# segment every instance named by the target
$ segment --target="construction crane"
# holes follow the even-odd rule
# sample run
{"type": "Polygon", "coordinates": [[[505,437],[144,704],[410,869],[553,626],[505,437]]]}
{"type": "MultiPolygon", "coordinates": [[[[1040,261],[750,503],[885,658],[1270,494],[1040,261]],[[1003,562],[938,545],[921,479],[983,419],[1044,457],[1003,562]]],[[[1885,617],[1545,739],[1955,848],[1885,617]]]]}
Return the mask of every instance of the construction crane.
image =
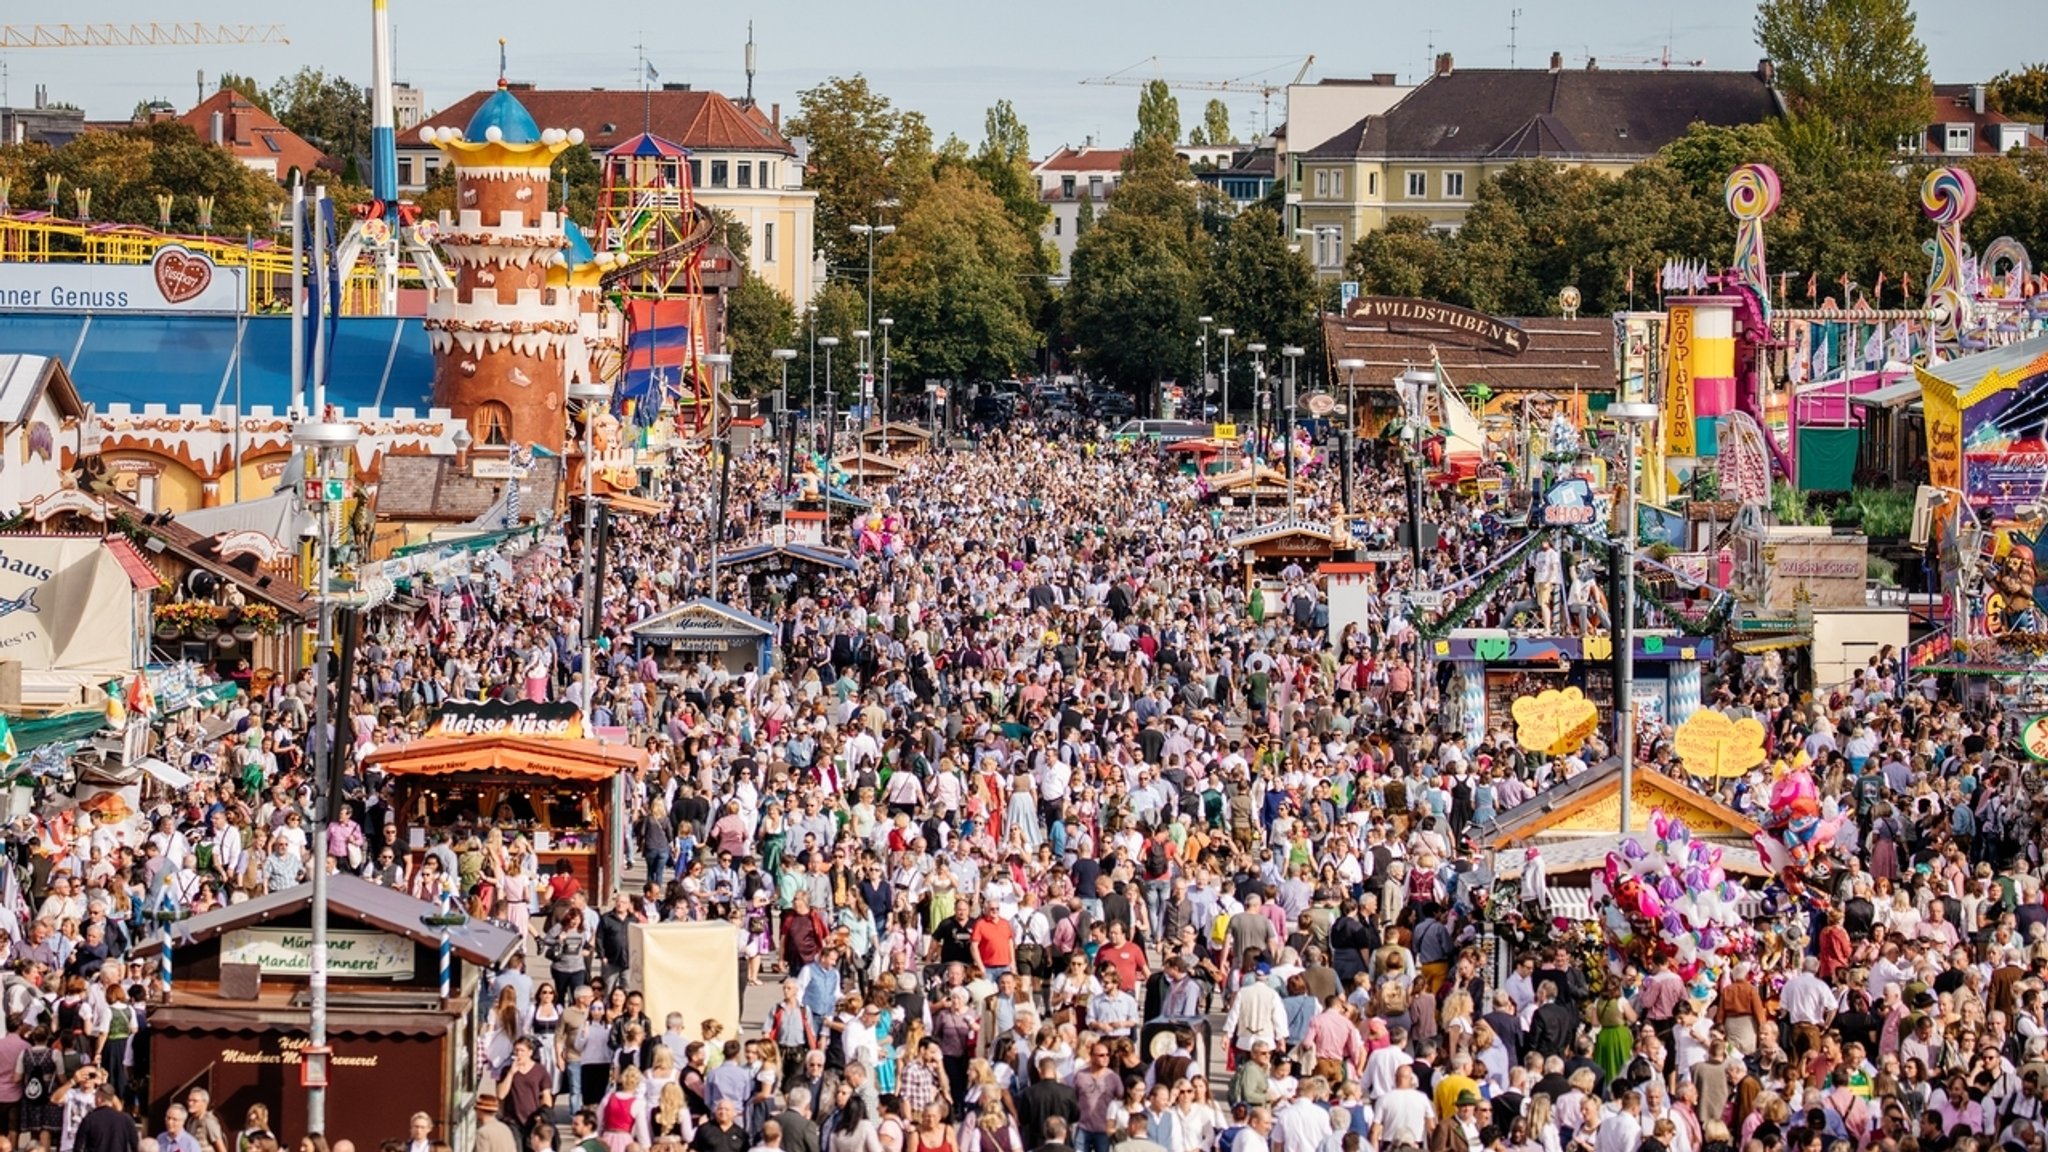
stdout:
{"type": "Polygon", "coordinates": [[[1313,53],[1304,58],[1292,79],[1282,84],[1274,84],[1241,77],[1220,81],[1197,81],[1165,79],[1161,77],[1130,76],[1126,74],[1150,64],[1156,70],[1160,58],[1155,55],[1104,77],[1080,80],[1083,85],[1130,86],[1142,87],[1156,79],[1175,89],[1255,94],[1261,97],[1264,104],[1266,127],[1270,130],[1270,102],[1273,95],[1284,93],[1289,86],[1300,83],[1317,59],[1313,53]]]}
{"type": "Polygon", "coordinates": [[[0,50],[43,48],[143,47],[289,44],[282,25],[182,23],[44,24],[0,25],[0,50]]]}
{"type": "Polygon", "coordinates": [[[1590,65],[1596,63],[1642,65],[1654,66],[1662,69],[1681,68],[1704,68],[1707,62],[1703,59],[1682,60],[1673,58],[1671,47],[1667,44],[1658,57],[1607,56],[1595,58],[1589,55],[1587,59],[1590,65]]]}

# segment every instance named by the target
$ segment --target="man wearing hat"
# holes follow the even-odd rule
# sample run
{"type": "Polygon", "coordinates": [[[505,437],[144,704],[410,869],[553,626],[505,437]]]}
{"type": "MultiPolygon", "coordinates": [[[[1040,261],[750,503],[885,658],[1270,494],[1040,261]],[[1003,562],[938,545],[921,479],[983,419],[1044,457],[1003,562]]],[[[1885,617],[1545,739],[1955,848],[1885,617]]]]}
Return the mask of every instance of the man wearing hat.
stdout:
{"type": "Polygon", "coordinates": [[[511,1127],[499,1117],[500,1101],[493,1093],[483,1093],[476,1096],[473,1107],[477,1123],[475,1152],[519,1152],[519,1140],[511,1127]]]}

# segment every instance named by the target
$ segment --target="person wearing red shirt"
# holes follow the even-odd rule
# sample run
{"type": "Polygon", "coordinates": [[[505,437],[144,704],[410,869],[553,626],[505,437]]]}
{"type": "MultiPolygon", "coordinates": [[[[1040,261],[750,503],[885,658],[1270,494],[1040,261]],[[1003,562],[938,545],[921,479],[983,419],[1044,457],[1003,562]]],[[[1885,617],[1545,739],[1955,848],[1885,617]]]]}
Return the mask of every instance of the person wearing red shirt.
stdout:
{"type": "Polygon", "coordinates": [[[1845,926],[1845,916],[1842,908],[1836,907],[1828,911],[1825,925],[1817,940],[1816,953],[1819,960],[1819,973],[1822,979],[1832,982],[1838,972],[1850,963],[1852,950],[1852,940],[1845,926]]]}
{"type": "Polygon", "coordinates": [[[1111,922],[1108,927],[1108,943],[1099,949],[1095,958],[1097,966],[1108,965],[1118,973],[1123,987],[1130,989],[1142,989],[1142,980],[1149,967],[1143,950],[1129,940],[1121,923],[1111,922]]]}
{"type": "Polygon", "coordinates": [[[975,956],[989,980],[995,981],[1014,967],[1014,931],[1011,925],[1000,917],[993,902],[985,902],[971,933],[971,942],[975,956]]]}

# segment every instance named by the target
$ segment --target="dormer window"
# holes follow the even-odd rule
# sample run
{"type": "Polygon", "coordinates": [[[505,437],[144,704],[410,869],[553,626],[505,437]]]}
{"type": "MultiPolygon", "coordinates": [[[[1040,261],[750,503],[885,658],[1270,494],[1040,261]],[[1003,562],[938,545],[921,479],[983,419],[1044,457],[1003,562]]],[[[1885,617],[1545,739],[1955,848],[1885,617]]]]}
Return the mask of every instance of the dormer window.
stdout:
{"type": "Polygon", "coordinates": [[[1951,124],[1946,126],[1945,144],[1944,149],[1948,153],[1968,152],[1972,150],[1972,126],[1965,124],[1951,124]]]}
{"type": "Polygon", "coordinates": [[[1066,175],[1061,177],[1061,194],[1063,199],[1074,199],[1076,191],[1076,177],[1072,175],[1066,175]]]}

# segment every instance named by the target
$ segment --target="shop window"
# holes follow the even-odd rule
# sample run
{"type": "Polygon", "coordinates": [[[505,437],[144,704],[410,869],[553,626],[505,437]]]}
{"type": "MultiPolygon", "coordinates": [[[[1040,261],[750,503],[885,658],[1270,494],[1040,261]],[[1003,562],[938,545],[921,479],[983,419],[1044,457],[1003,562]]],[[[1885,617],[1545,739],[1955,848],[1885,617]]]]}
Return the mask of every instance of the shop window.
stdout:
{"type": "Polygon", "coordinates": [[[511,413],[509,407],[501,402],[487,401],[480,405],[470,419],[470,429],[475,445],[497,448],[509,447],[511,443],[511,413]]]}

